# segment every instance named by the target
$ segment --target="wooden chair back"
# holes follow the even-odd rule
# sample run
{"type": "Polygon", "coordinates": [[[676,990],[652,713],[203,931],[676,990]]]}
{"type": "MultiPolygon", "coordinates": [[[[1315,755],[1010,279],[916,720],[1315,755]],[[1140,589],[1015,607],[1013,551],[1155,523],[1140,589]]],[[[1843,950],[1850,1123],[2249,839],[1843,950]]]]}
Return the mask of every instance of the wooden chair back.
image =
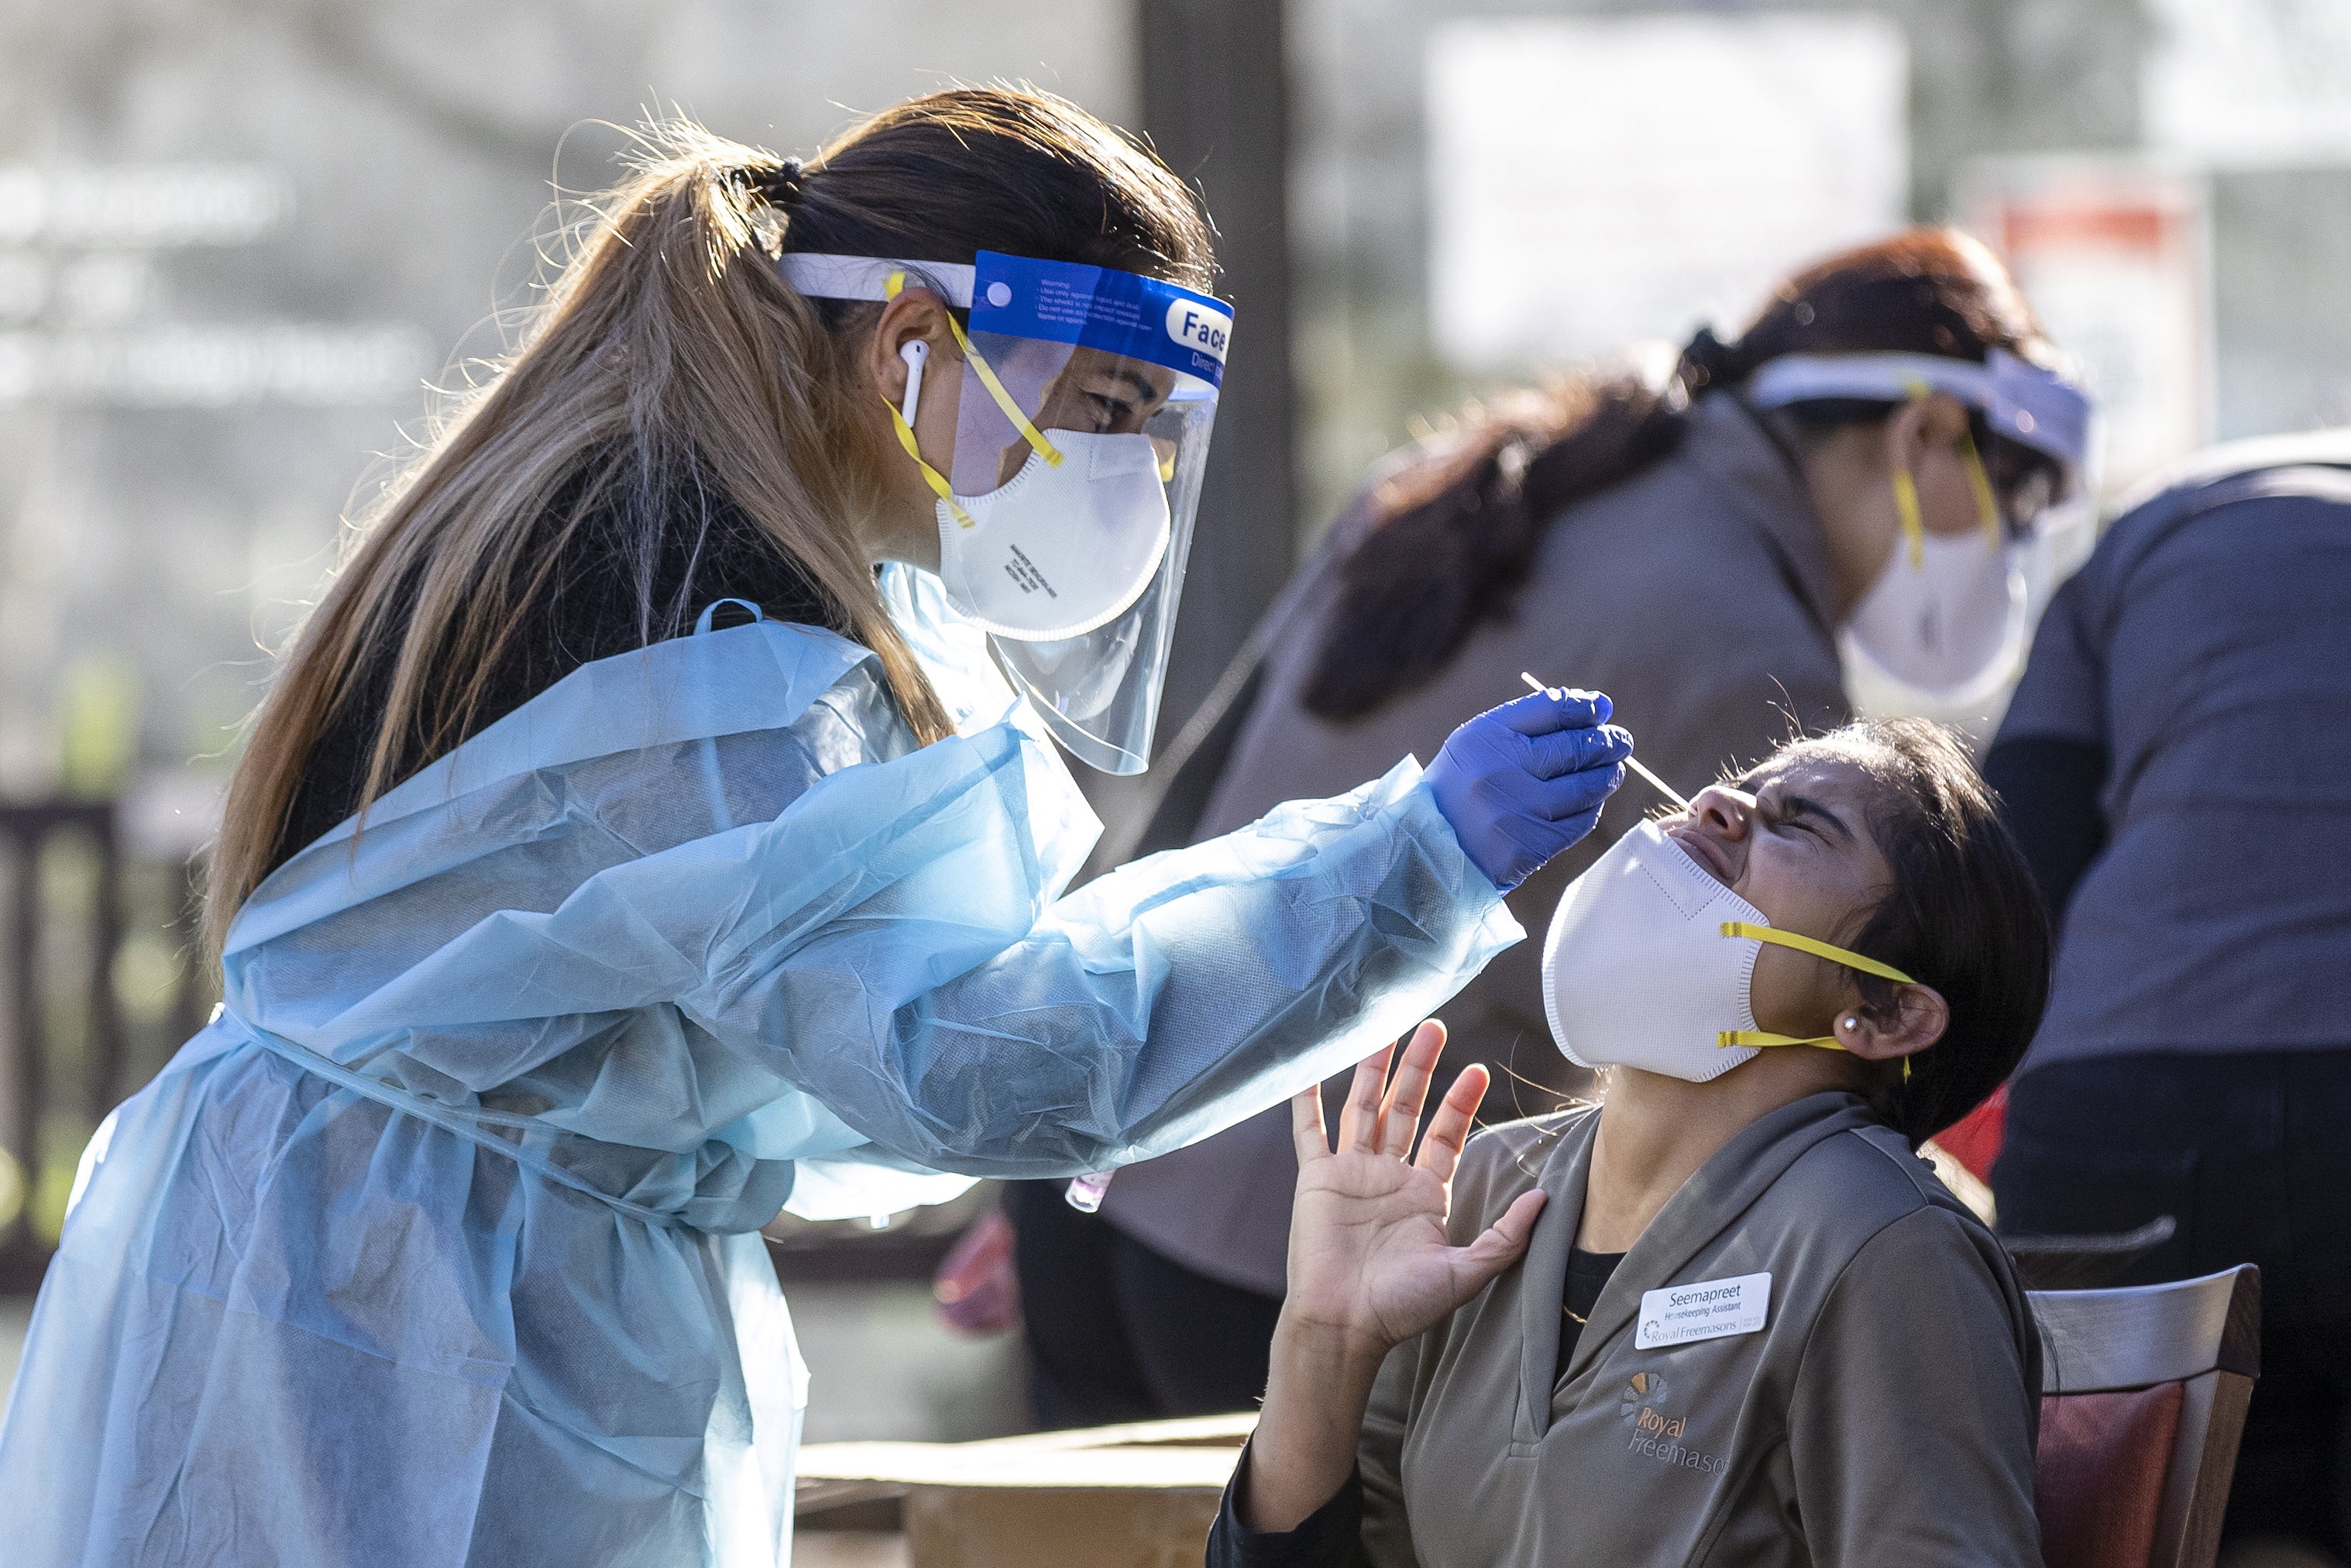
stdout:
{"type": "Polygon", "coordinates": [[[2043,1413],[2036,1468],[2036,1495],[2047,1568],[2211,1568],[2259,1354],[2259,1270],[2243,1265],[2205,1278],[2151,1286],[2029,1293],[2043,1343],[2043,1413]]]}

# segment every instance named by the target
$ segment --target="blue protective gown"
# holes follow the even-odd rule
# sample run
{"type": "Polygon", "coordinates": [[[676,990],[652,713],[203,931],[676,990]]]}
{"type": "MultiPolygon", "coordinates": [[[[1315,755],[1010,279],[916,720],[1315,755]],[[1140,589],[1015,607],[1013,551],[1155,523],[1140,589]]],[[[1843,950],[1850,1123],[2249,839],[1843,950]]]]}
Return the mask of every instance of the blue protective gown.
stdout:
{"type": "Polygon", "coordinates": [[[979,1176],[1066,1176],[1194,1142],[1404,1031],[1520,933],[1405,763],[1345,798],[1290,805],[1231,837],[1132,865],[1060,897],[1098,830],[1055,752],[922,574],[893,569],[886,587],[962,732],[917,747],[860,646],[775,622],[701,633],[583,666],[287,861],[243,906],[225,943],[223,1011],[93,1139],[0,1437],[0,1557],[15,1568],[90,1564],[765,1566],[789,1558],[792,1467],[805,1389],[786,1309],[757,1229],[783,1207],[819,1218],[937,1201],[979,1176]]]}

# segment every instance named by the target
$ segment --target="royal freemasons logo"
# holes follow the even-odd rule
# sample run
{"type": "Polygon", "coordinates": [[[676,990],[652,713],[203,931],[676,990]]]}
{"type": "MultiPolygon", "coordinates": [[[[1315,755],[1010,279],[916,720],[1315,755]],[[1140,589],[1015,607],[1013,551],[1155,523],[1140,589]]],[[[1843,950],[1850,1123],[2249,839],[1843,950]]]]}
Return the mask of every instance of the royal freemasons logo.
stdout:
{"type": "Polygon", "coordinates": [[[1635,1374],[1628,1379],[1620,1394],[1620,1416],[1628,1425],[1641,1426],[1644,1413],[1653,1414],[1667,1396],[1667,1383],[1662,1374],[1651,1370],[1635,1374]]]}

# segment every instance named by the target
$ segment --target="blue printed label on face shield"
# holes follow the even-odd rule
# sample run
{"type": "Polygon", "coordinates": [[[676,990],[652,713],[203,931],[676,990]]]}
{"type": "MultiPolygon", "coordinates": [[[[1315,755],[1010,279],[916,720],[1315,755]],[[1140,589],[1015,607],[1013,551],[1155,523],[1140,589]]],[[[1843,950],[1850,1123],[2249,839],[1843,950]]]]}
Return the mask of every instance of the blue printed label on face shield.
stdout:
{"type": "Polygon", "coordinates": [[[1112,269],[1012,256],[982,251],[976,257],[970,327],[975,331],[1075,344],[1163,366],[1219,387],[1232,324],[1230,308],[1207,296],[1159,279],[1112,269]]]}
{"type": "Polygon", "coordinates": [[[1189,300],[1178,300],[1169,305],[1166,319],[1168,335],[1180,345],[1214,357],[1220,365],[1224,361],[1231,322],[1230,317],[1223,310],[1189,300]]]}

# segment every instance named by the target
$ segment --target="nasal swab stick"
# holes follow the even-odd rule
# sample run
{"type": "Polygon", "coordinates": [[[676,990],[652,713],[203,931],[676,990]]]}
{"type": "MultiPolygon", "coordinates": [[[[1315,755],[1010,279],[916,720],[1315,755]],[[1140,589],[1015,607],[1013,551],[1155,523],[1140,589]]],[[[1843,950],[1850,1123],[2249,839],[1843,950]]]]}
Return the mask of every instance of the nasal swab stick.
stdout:
{"type": "MultiPolygon", "coordinates": [[[[1624,758],[1629,767],[1677,808],[1686,812],[1693,810],[1690,802],[1635,757],[1629,754],[1624,758]]],[[[1528,672],[1521,672],[1521,679],[1534,691],[1540,694],[1547,690],[1543,683],[1528,672]]]]}

